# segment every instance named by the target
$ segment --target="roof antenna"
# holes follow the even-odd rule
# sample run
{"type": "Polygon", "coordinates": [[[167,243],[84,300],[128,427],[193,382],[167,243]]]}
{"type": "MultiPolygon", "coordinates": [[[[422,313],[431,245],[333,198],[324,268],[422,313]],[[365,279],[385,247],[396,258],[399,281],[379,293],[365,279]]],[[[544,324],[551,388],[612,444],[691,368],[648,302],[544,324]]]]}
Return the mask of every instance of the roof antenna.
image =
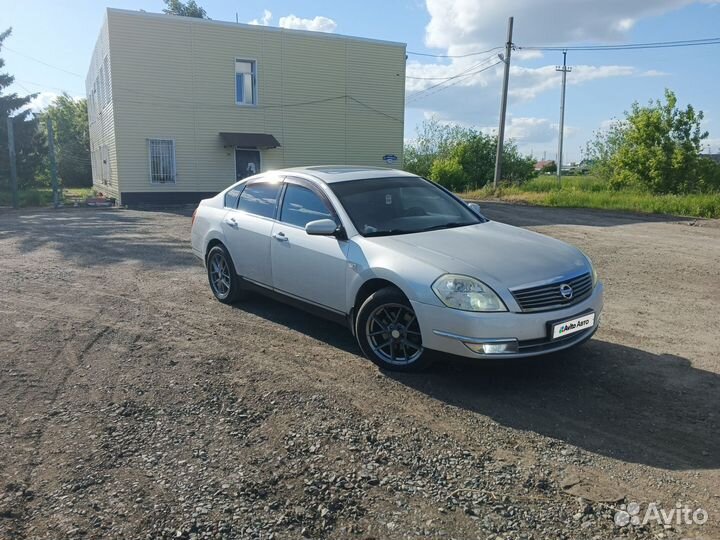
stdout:
{"type": "Polygon", "coordinates": [[[240,23],[239,22],[239,19],[238,12],[236,12],[236,24],[240,23]]]}

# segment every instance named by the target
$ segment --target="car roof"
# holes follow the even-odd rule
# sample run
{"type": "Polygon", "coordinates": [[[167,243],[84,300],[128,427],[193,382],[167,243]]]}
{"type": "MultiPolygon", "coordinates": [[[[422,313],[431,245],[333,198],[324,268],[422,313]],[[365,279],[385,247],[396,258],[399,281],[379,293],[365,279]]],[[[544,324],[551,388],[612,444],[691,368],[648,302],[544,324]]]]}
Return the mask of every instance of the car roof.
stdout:
{"type": "Polygon", "coordinates": [[[294,174],[310,176],[328,184],[338,182],[367,179],[395,177],[412,177],[417,176],[408,172],[391,168],[363,166],[341,165],[324,165],[320,166],[312,166],[289,168],[273,171],[274,173],[287,174],[294,174]]]}

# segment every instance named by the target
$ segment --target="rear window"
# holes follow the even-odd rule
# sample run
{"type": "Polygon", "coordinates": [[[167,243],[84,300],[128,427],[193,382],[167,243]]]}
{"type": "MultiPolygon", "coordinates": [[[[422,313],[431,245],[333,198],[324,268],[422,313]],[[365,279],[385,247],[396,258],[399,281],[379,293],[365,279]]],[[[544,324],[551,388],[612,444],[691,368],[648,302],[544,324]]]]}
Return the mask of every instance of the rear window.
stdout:
{"type": "Polygon", "coordinates": [[[241,194],[238,202],[237,209],[252,214],[264,217],[274,218],[277,204],[277,200],[281,185],[281,183],[257,182],[245,187],[241,194]]]}

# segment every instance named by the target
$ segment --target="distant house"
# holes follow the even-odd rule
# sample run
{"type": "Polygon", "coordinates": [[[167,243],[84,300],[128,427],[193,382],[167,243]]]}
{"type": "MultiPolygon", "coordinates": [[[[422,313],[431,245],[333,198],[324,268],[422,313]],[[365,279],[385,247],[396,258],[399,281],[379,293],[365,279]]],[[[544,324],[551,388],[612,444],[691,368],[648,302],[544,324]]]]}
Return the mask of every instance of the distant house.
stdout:
{"type": "Polygon", "coordinates": [[[214,194],[245,176],[271,169],[314,164],[340,164],[402,167],[406,44],[346,36],[115,9],[107,10],[85,82],[88,101],[93,182],[96,189],[124,204],[189,203],[214,194]]]}
{"type": "Polygon", "coordinates": [[[555,161],[553,160],[539,160],[534,166],[534,170],[537,172],[541,172],[547,168],[551,166],[556,168],[555,161]]]}

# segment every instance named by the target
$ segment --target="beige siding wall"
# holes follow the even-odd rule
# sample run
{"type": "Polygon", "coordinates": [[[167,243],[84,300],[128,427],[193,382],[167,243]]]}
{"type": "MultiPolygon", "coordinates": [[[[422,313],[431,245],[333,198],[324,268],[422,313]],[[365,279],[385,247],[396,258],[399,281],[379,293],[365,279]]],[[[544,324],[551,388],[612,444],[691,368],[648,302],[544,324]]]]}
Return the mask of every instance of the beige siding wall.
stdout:
{"type": "Polygon", "coordinates": [[[253,132],[273,134],[281,144],[280,148],[261,151],[262,169],[315,164],[342,163],[384,166],[383,155],[390,153],[402,158],[404,107],[405,46],[311,33],[109,10],[109,42],[112,53],[112,87],[122,192],[177,191],[217,191],[232,183],[235,177],[234,148],[223,148],[218,132],[253,132]],[[150,184],[147,141],[150,137],[176,140],[177,181],[174,185],[150,184]],[[235,105],[235,58],[257,60],[258,90],[257,107],[235,105]]]}
{"type": "Polygon", "coordinates": [[[98,191],[113,197],[118,197],[119,173],[115,131],[112,85],[112,69],[110,55],[108,24],[106,19],[103,24],[94,50],[86,79],[86,95],[88,102],[88,111],[93,185],[98,191]]]}

